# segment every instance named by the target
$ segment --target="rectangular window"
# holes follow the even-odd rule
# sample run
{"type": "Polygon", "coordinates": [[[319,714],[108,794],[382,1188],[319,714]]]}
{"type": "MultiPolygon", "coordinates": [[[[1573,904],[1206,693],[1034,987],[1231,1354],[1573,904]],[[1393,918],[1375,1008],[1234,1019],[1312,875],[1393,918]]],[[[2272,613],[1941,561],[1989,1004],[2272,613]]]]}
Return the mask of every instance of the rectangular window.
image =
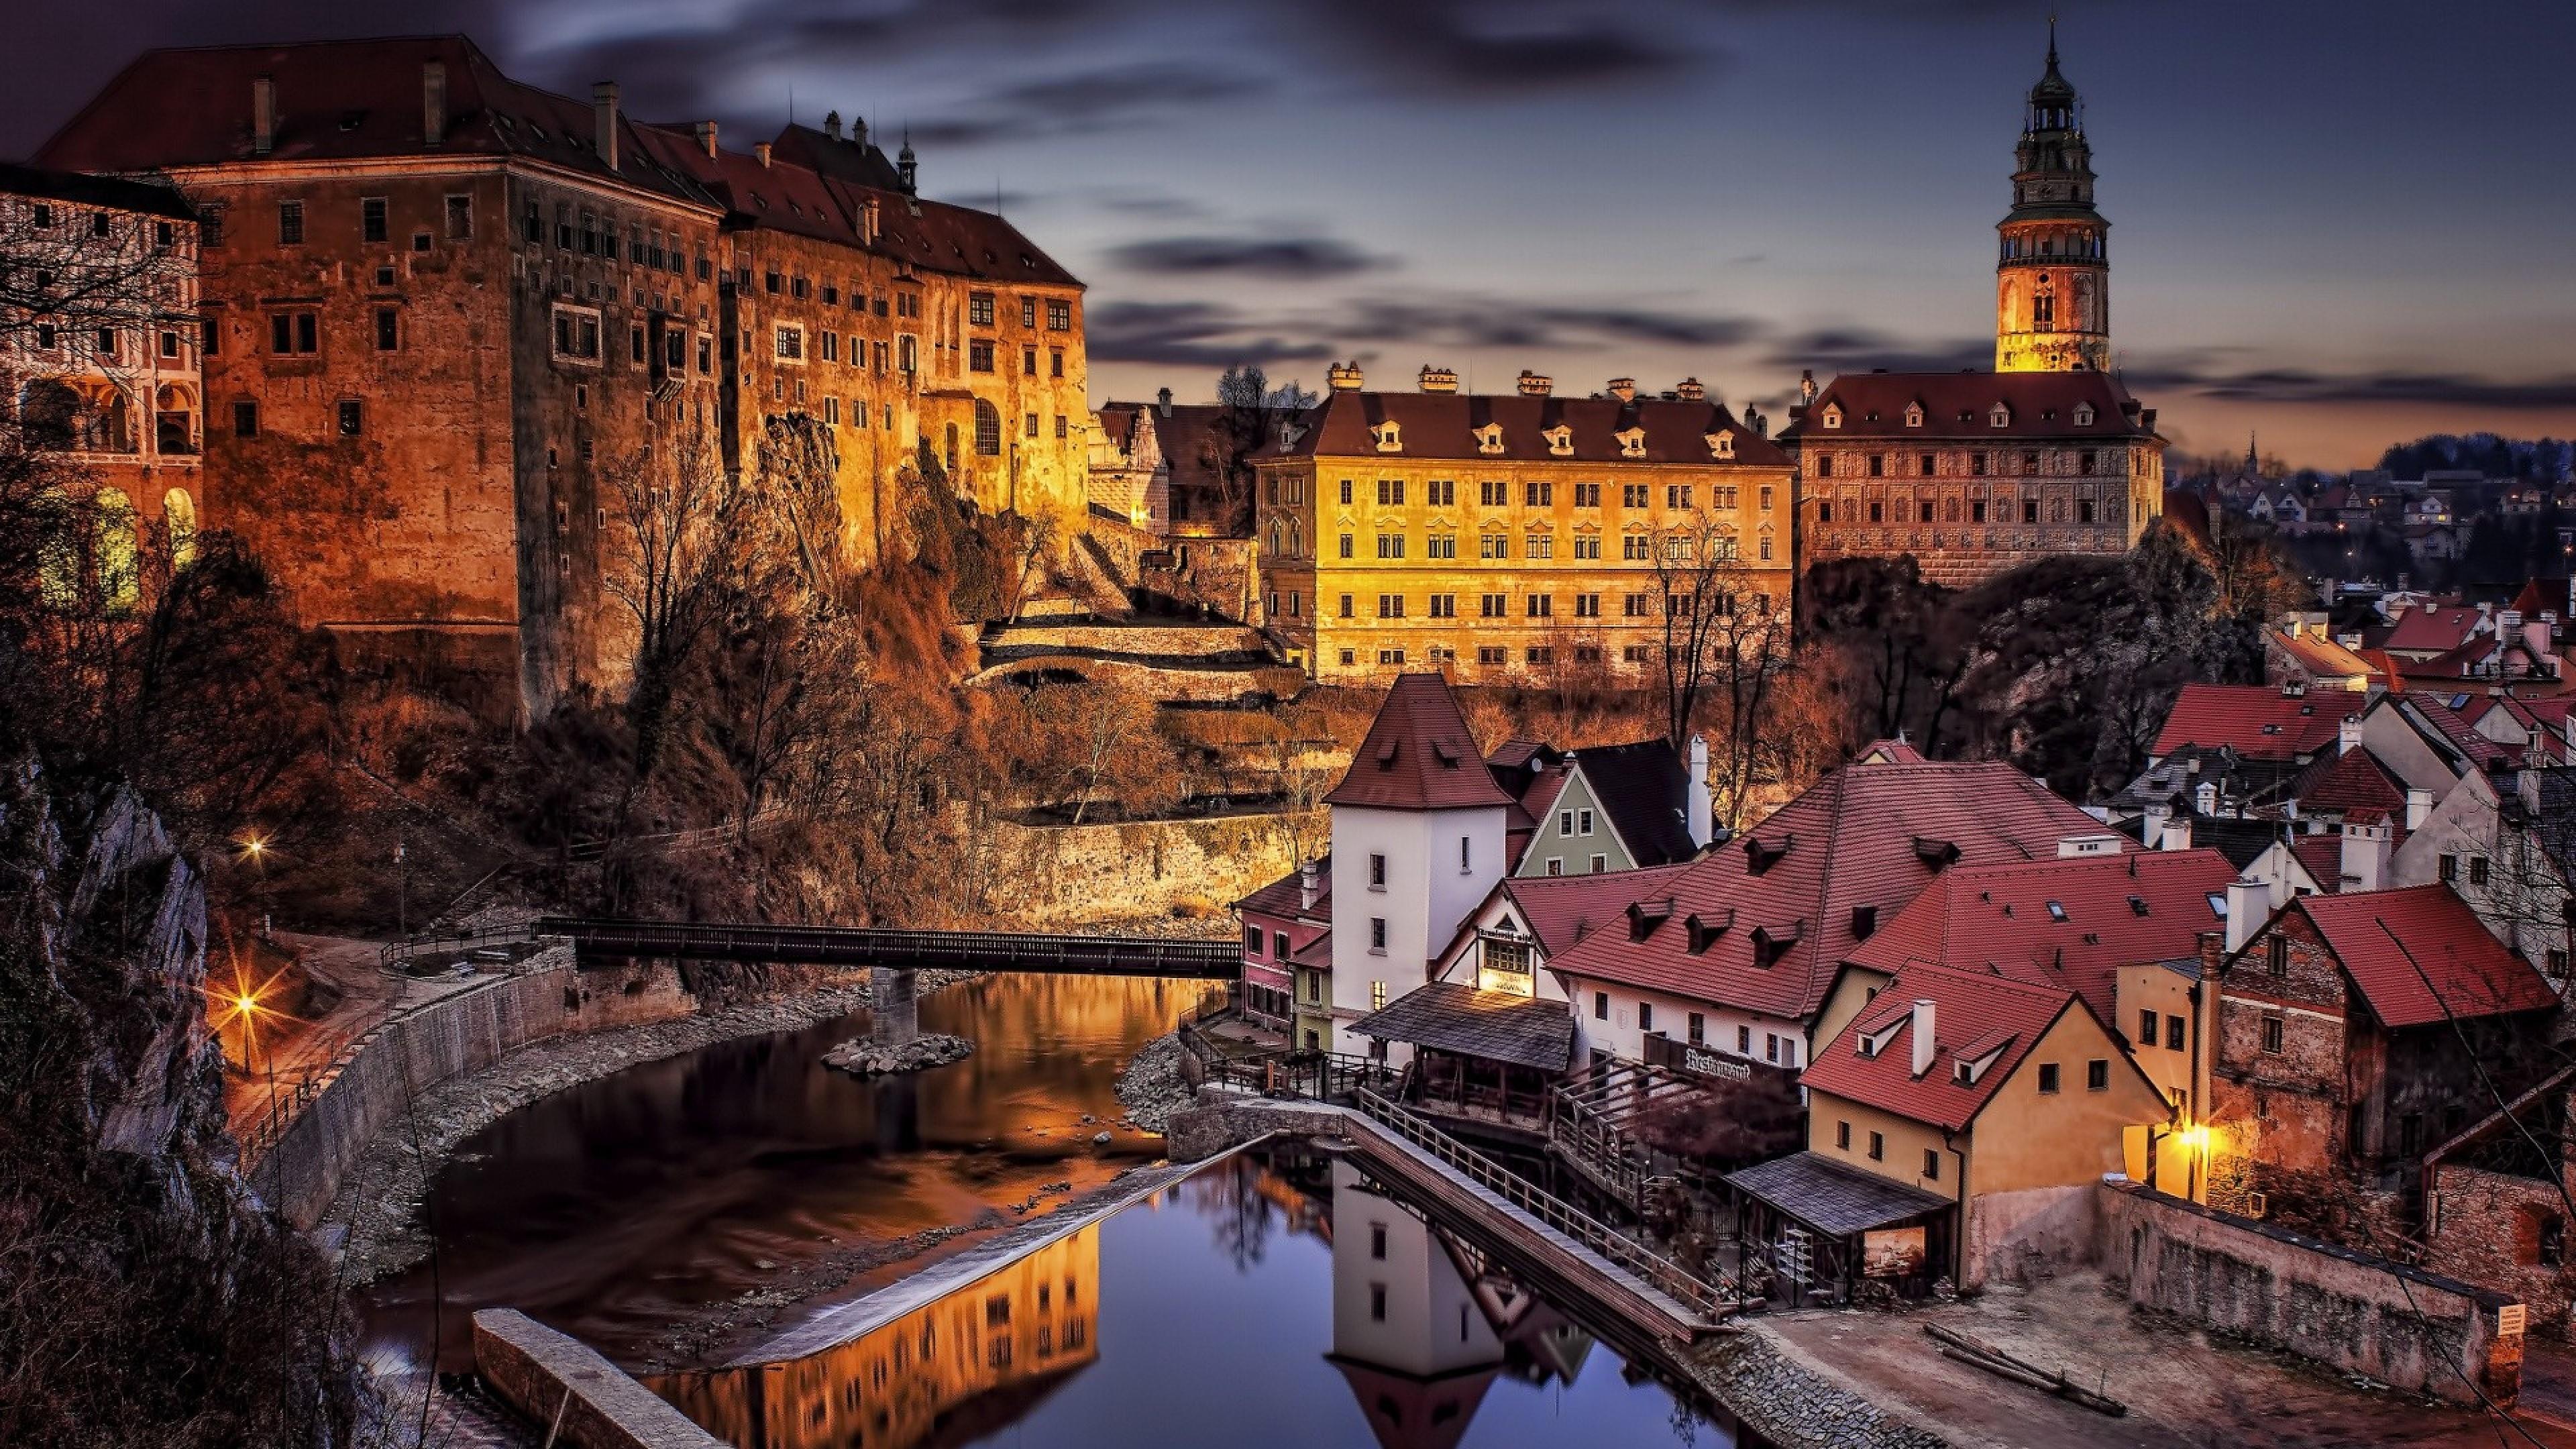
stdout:
{"type": "Polygon", "coordinates": [[[1023,346],[1023,376],[1033,377],[1037,375],[1038,348],[1032,346],[1023,346]]]}
{"type": "Polygon", "coordinates": [[[1601,491],[1602,485],[1597,483],[1577,483],[1573,485],[1573,499],[1575,508],[1598,509],[1601,505],[1601,491]]]}
{"type": "Polygon", "coordinates": [[[2277,1054],[2283,1050],[2284,1018],[2277,1016],[2264,1016],[2261,1021],[2261,1048],[2264,1052],[2277,1054]]]}
{"type": "Polygon", "coordinates": [[[1376,556],[1380,559],[1403,559],[1406,553],[1406,537],[1401,534],[1382,534],[1376,535],[1376,556]]]}
{"type": "Polygon", "coordinates": [[[1037,326],[1037,298],[1024,296],[1021,300],[1021,322],[1024,327],[1033,328],[1037,326]]]}
{"type": "Polygon", "coordinates": [[[1065,300],[1048,300],[1047,305],[1047,326],[1050,331],[1060,331],[1071,330],[1071,303],[1065,300]]]}
{"type": "Polygon", "coordinates": [[[304,203],[298,199],[278,203],[278,240],[280,245],[301,245],[304,240],[304,203]]]}
{"type": "Polygon", "coordinates": [[[1479,484],[1479,501],[1481,506],[1493,507],[1506,505],[1508,501],[1508,483],[1497,480],[1484,480],[1479,484]]]}
{"type": "Polygon", "coordinates": [[[1885,1141],[1883,1133],[1873,1130],[1869,1135],[1868,1156],[1871,1160],[1884,1160],[1885,1150],[1885,1141]]]}
{"type": "Polygon", "coordinates": [[[1398,594],[1381,594],[1378,599],[1378,617],[1382,619],[1401,619],[1405,617],[1405,596],[1398,594]]]}
{"type": "Polygon", "coordinates": [[[1435,618],[1452,618],[1456,617],[1455,604],[1456,596],[1452,594],[1432,594],[1429,600],[1429,616],[1435,618]]]}
{"type": "Polygon", "coordinates": [[[1847,1120],[1837,1120],[1835,1146],[1840,1150],[1848,1151],[1851,1147],[1852,1137],[1851,1123],[1847,1120]]]}
{"type": "Polygon", "coordinates": [[[1354,617],[1354,595],[1346,593],[1339,596],[1339,617],[1348,618],[1354,617]]]}
{"type": "Polygon", "coordinates": [[[1599,560],[1602,556],[1602,540],[1596,535],[1577,536],[1573,541],[1573,557],[1577,559],[1599,560]]]}
{"type": "Polygon", "coordinates": [[[464,194],[448,194],[444,199],[445,236],[453,240],[469,239],[473,233],[471,196],[464,194]]]}
{"type": "Polygon", "coordinates": [[[357,399],[343,399],[337,403],[337,430],[341,437],[357,437],[363,433],[363,404],[357,399]]]}
{"type": "Polygon", "coordinates": [[[2105,1059],[2093,1059],[2088,1061],[2086,1072],[2086,1085],[2088,1091],[2107,1091],[2109,1083],[2109,1062],[2105,1059]]]}
{"type": "Polygon", "coordinates": [[[2151,1009],[2144,1009],[2139,1014],[2138,1042],[2144,1045],[2154,1046],[2159,1042],[2159,1013],[2151,1009]]]}
{"type": "Polygon", "coordinates": [[[1376,485],[1377,501],[1380,506],[1389,506],[1400,505],[1404,503],[1405,484],[1403,479],[1378,479],[1376,485]]]}
{"type": "Polygon", "coordinates": [[[1653,1031],[1652,1020],[1652,1008],[1651,1003],[1641,1001],[1639,1005],[1638,1018],[1638,1027],[1641,1032],[1649,1032],[1653,1031]]]}
{"type": "Polygon", "coordinates": [[[1439,559],[1454,559],[1456,555],[1456,547],[1457,541],[1454,535],[1441,535],[1426,538],[1425,557],[1439,559]]]}
{"type": "Polygon", "coordinates": [[[2185,1048],[2185,1019],[2179,1014],[2168,1015],[2166,1023],[2166,1044],[2169,1049],[2179,1051],[2185,1048]]]}
{"type": "Polygon", "coordinates": [[[1499,666],[1507,663],[1507,650],[1500,646],[1478,646],[1476,653],[1477,661],[1480,665],[1499,666]]]}
{"type": "Polygon", "coordinates": [[[1552,506],[1553,494],[1553,481],[1532,481],[1525,484],[1525,505],[1535,507],[1545,507],[1552,506]]]}
{"type": "Polygon", "coordinates": [[[969,295],[970,325],[985,327],[993,326],[995,322],[995,295],[990,292],[976,292],[969,295]]]}
{"type": "Polygon", "coordinates": [[[1346,478],[1339,481],[1339,502],[1346,507],[1352,505],[1354,498],[1354,481],[1346,478]]]}
{"type": "Polygon", "coordinates": [[[1552,596],[1544,594],[1530,594],[1525,601],[1526,616],[1530,618],[1543,618],[1552,617],[1552,596]]]}
{"type": "Polygon", "coordinates": [[[2060,1071],[2057,1063],[2043,1063],[2038,1066],[2037,1090],[2042,1094],[2054,1094],[2060,1090],[2060,1071]]]}
{"type": "Polygon", "coordinates": [[[361,199],[362,241],[369,243],[382,243],[388,239],[388,203],[386,198],[370,197],[361,199]]]}
{"type": "Polygon", "coordinates": [[[1936,1181],[1940,1178],[1940,1164],[1938,1150],[1926,1148],[1924,1154],[1923,1178],[1936,1181]]]}
{"type": "Polygon", "coordinates": [[[1480,535],[1479,558],[1486,560],[1500,560],[1507,559],[1509,555],[1508,545],[1506,537],[1501,535],[1480,535]]]}
{"type": "Polygon", "coordinates": [[[2027,524],[2035,524],[2039,522],[2039,504],[2037,499],[2025,498],[2022,502],[2022,523],[2027,524]]]}
{"type": "Polygon", "coordinates": [[[251,400],[238,400],[232,405],[233,429],[236,438],[253,438],[259,435],[259,421],[258,404],[251,400]]]}
{"type": "Polygon", "coordinates": [[[272,313],[272,353],[278,355],[311,355],[318,351],[318,315],[309,311],[272,313]]]}
{"type": "Polygon", "coordinates": [[[2483,856],[2472,856],[2469,860],[2469,884],[2481,886],[2488,884],[2489,878],[2489,859],[2483,856]]]}
{"type": "Polygon", "coordinates": [[[995,346],[990,340],[974,340],[969,344],[969,367],[972,372],[991,374],[995,371],[995,346]]]}
{"type": "Polygon", "coordinates": [[[389,307],[375,309],[375,339],[376,351],[387,352],[398,350],[400,343],[400,315],[398,309],[389,307]]]}
{"type": "Polygon", "coordinates": [[[1593,1016],[1599,1020],[1608,1020],[1610,1015],[1609,1002],[1606,992],[1595,991],[1593,1001],[1593,1016]]]}

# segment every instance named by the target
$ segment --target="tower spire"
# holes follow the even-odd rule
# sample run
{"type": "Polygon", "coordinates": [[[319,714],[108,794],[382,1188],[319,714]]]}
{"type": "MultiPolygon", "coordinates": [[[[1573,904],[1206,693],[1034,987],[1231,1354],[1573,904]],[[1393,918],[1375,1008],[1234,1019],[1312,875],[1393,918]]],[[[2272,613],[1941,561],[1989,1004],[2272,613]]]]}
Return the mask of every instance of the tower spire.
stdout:
{"type": "Polygon", "coordinates": [[[2107,319],[2107,223],[2094,207],[2094,178],[2080,95],[2061,72],[2054,15],[2050,17],[2045,74],[2029,90],[2013,176],[2013,205],[1999,226],[1996,366],[1999,371],[2107,370],[2111,364],[2107,319]]]}

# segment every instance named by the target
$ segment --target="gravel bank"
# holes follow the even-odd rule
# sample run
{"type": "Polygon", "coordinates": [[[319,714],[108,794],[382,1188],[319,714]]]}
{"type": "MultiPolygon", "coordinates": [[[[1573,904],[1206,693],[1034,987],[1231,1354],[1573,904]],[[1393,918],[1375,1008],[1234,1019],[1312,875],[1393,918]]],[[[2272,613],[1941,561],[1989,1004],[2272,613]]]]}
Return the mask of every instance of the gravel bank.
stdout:
{"type": "MultiPolygon", "coordinates": [[[[411,1117],[376,1138],[347,1173],[319,1232],[345,1235],[341,1268],[344,1284],[354,1288],[409,1267],[427,1256],[430,1244],[418,1221],[427,1185],[460,1143],[515,1110],[557,1091],[642,1063],[673,1057],[723,1040],[802,1028],[865,1007],[871,1002],[865,972],[857,972],[848,984],[788,997],[759,1001],[636,1028],[549,1038],[515,1052],[487,1071],[443,1084],[417,1100],[411,1117]]],[[[923,996],[976,976],[973,972],[923,971],[919,980],[923,996]]]]}
{"type": "Polygon", "coordinates": [[[1176,1032],[1149,1041],[1128,1063],[1114,1084],[1114,1093],[1136,1128],[1159,1134],[1165,1132],[1171,1112],[1194,1106],[1194,1093],[1180,1078],[1180,1065],[1184,1052],[1176,1032]]]}

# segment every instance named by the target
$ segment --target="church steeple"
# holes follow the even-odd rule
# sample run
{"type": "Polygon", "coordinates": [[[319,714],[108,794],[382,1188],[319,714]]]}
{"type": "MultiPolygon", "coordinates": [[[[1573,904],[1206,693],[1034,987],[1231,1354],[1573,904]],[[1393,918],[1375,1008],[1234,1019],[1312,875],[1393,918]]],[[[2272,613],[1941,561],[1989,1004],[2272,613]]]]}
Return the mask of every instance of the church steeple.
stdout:
{"type": "Polygon", "coordinates": [[[2044,74],[2027,96],[2024,126],[2016,148],[2013,206],[1999,226],[1996,369],[2000,371],[2102,370],[2109,365],[2107,286],[2107,223],[2094,208],[2094,179],[2081,99],[2061,71],[2052,18],[2044,74]]]}

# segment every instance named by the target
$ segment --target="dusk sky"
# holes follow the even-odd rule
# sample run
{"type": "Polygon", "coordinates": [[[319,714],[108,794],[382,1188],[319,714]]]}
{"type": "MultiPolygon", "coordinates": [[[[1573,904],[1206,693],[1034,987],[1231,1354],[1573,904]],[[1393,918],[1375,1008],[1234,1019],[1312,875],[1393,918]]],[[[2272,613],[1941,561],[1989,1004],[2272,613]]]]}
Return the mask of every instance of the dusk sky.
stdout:
{"type": "Polygon", "coordinates": [[[411,4],[141,0],[119,6],[28,6],[13,26],[19,81],[0,101],[0,154],[25,154],[141,47],[456,29],[474,36],[512,74],[574,94],[612,77],[642,119],[720,118],[730,145],[768,138],[787,117],[864,116],[890,144],[909,126],[927,194],[1002,209],[1088,284],[1093,400],[1174,392],[1199,399],[1234,359],[1320,388],[1326,359],[1356,355],[1379,385],[1408,386],[1421,363],[1450,364],[1489,392],[1530,366],[1578,393],[1624,373],[1655,389],[1694,373],[1729,401],[1781,411],[1800,369],[1991,365],[1993,225],[2003,212],[2022,95],[2041,72],[2047,14],[2058,12],[2065,74],[2083,93],[2111,238],[2112,335],[2119,365],[2184,452],[2242,452],[2249,427],[2292,464],[2367,465],[2386,444],[2429,431],[2576,433],[2576,110],[2566,105],[2576,6],[2552,0],[2445,5],[2370,0],[1654,0],[1473,4],[1428,0],[735,0],[418,0],[411,4]]]}

